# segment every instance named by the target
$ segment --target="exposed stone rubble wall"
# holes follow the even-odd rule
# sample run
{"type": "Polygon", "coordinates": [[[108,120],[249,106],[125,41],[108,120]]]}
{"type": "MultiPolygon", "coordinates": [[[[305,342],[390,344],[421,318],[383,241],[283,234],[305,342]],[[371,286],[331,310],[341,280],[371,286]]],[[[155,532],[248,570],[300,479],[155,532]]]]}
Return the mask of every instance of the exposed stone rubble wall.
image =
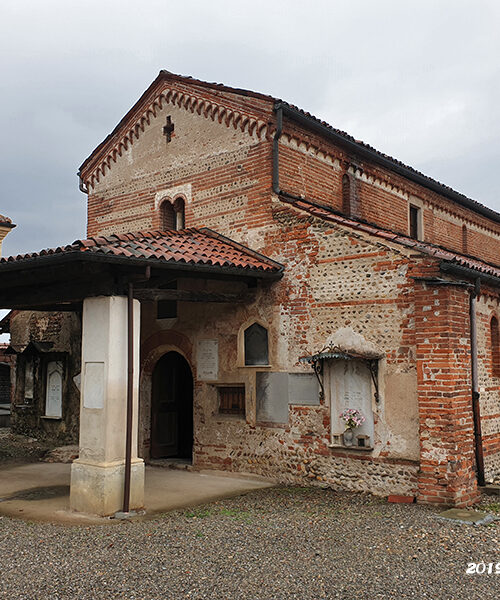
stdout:
{"type": "Polygon", "coordinates": [[[15,390],[12,401],[11,425],[14,432],[38,438],[42,438],[57,445],[73,443],[78,443],[80,394],[77,384],[81,360],[81,317],[75,313],[49,313],[25,311],[16,311],[11,318],[11,339],[14,346],[21,351],[31,342],[51,342],[52,346],[48,352],[38,353],[33,356],[34,380],[33,399],[26,400],[24,392],[25,384],[26,355],[19,354],[17,358],[16,379],[15,390]],[[45,418],[46,384],[46,371],[47,363],[54,360],[63,362],[62,415],[62,419],[45,418]]]}

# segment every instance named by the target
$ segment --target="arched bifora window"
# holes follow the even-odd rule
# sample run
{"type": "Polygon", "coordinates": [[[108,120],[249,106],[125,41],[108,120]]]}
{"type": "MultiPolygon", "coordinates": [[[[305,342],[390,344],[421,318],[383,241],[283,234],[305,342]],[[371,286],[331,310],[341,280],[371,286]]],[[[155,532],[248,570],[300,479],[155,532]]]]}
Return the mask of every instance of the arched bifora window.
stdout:
{"type": "Polygon", "coordinates": [[[174,208],[169,200],[165,200],[160,207],[160,227],[162,231],[164,230],[175,229],[175,215],[174,208]]]}
{"type": "Polygon", "coordinates": [[[179,230],[184,229],[185,225],[185,203],[183,197],[177,197],[174,202],[174,206],[173,206],[176,218],[175,229],[179,230]]]}
{"type": "Polygon", "coordinates": [[[160,206],[160,226],[161,230],[167,230],[171,229],[178,230],[185,228],[185,203],[183,197],[177,197],[173,203],[166,199],[160,206]]]}
{"type": "Polygon", "coordinates": [[[492,367],[492,374],[496,377],[500,377],[500,338],[499,323],[497,317],[493,316],[490,322],[490,330],[492,367]]]}
{"type": "Polygon", "coordinates": [[[268,334],[267,329],[255,322],[244,331],[244,345],[245,365],[249,366],[264,365],[269,365],[268,334]]]}

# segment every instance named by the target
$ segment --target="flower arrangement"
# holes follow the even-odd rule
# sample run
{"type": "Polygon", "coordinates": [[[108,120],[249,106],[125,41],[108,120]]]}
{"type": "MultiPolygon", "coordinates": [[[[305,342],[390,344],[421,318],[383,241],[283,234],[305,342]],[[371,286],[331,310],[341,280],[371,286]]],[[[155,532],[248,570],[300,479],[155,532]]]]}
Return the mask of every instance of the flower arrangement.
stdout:
{"type": "Polygon", "coordinates": [[[349,429],[353,429],[362,425],[365,420],[364,416],[360,410],[356,409],[347,408],[340,414],[340,418],[344,421],[346,426],[346,430],[349,429]]]}

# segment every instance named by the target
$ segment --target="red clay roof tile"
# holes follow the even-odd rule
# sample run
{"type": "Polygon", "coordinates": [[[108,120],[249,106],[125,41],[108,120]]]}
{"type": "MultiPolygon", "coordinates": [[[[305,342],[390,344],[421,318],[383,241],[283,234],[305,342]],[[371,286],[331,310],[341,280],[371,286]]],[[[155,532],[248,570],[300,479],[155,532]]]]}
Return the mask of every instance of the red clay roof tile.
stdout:
{"type": "Polygon", "coordinates": [[[207,228],[198,229],[192,228],[183,230],[153,231],[93,237],[85,240],[77,240],[69,245],[27,254],[1,258],[0,263],[20,261],[53,254],[83,252],[156,260],[164,262],[220,266],[279,273],[283,270],[283,266],[276,262],[242,245],[207,228]]]}

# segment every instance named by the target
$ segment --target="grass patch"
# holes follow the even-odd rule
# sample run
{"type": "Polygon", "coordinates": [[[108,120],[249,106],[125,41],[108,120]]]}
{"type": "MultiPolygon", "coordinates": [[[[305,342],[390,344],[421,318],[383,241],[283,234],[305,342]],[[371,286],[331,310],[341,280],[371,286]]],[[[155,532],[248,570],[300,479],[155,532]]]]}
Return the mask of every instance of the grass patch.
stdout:
{"type": "Polygon", "coordinates": [[[496,514],[500,514],[500,502],[492,502],[490,503],[481,505],[479,508],[488,512],[491,512],[496,514]]]}
{"type": "Polygon", "coordinates": [[[202,507],[204,508],[195,508],[187,510],[183,513],[186,518],[195,519],[203,519],[208,517],[212,515],[212,511],[208,508],[202,507]]]}
{"type": "Polygon", "coordinates": [[[221,515],[227,516],[237,520],[250,521],[252,520],[252,516],[250,512],[237,508],[223,508],[219,511],[221,515]]]}

